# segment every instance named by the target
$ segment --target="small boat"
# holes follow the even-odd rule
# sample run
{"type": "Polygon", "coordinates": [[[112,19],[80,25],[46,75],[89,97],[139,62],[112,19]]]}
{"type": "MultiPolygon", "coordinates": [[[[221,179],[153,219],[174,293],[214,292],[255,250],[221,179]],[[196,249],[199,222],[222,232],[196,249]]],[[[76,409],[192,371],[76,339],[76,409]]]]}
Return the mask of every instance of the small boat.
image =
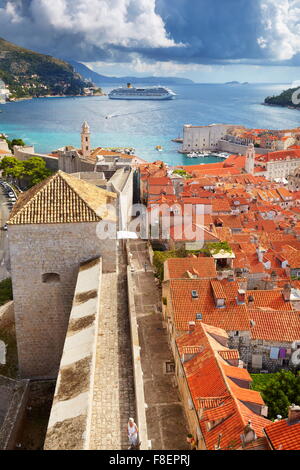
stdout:
{"type": "Polygon", "coordinates": [[[193,152],[188,154],[187,153],[187,158],[198,158],[199,156],[197,153],[193,152]]]}
{"type": "Polygon", "coordinates": [[[154,148],[158,151],[160,152],[164,149],[159,145],[158,145],[154,148]]]}

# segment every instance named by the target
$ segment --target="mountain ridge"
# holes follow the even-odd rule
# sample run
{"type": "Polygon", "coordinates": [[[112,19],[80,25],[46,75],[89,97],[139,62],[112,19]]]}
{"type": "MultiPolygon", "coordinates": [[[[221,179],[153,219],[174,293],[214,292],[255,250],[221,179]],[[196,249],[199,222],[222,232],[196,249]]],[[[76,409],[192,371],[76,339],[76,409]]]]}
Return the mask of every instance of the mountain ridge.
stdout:
{"type": "Polygon", "coordinates": [[[67,62],[73,66],[75,71],[76,71],[82,76],[87,79],[91,79],[94,83],[98,85],[107,84],[126,84],[127,82],[131,82],[147,84],[152,85],[157,85],[165,83],[167,84],[180,85],[195,84],[192,80],[186,78],[176,77],[156,77],[154,76],[144,77],[127,76],[121,77],[111,77],[100,74],[92,70],[84,64],[80,62],[74,60],[68,59],[67,62]]]}
{"type": "Polygon", "coordinates": [[[69,63],[51,56],[29,50],[7,41],[0,37],[0,77],[9,88],[12,98],[35,97],[53,95],[53,96],[74,95],[79,95],[84,94],[84,87],[93,86],[80,76],[69,63]]]}

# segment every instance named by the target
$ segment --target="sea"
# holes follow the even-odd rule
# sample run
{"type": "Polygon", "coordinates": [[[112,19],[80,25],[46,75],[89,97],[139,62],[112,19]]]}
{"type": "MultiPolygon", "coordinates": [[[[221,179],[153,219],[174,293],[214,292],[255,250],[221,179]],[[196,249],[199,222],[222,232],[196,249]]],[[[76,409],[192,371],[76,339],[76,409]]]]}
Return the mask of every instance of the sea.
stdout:
{"type": "MultiPolygon", "coordinates": [[[[66,145],[80,146],[80,132],[83,121],[87,120],[91,129],[92,147],[131,147],[135,149],[135,154],[148,161],[162,160],[171,165],[205,164],[220,161],[217,157],[191,159],[177,152],[181,145],[171,140],[183,135],[183,124],[208,125],[213,123],[236,124],[252,128],[286,129],[300,126],[300,111],[292,109],[262,105],[265,97],[275,95],[290,87],[290,84],[265,84],[196,84],[171,87],[177,95],[173,101],[126,101],[110,100],[107,96],[81,97],[43,98],[0,104],[0,133],[5,133],[11,138],[21,138],[28,144],[33,144],[37,153],[49,153],[66,145]],[[155,146],[161,146],[164,151],[158,152],[155,146]]],[[[103,87],[104,92],[108,93],[112,87],[103,87]]]]}

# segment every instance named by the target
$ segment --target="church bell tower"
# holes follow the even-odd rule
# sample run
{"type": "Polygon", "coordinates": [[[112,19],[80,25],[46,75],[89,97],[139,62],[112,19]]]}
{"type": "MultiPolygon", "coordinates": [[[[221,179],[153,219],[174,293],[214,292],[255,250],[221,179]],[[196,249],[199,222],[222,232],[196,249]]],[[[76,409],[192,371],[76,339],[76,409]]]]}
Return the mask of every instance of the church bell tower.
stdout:
{"type": "Polygon", "coordinates": [[[246,173],[252,174],[252,175],[254,174],[255,158],[255,149],[253,144],[252,143],[248,146],[246,154],[246,160],[245,167],[246,173]]]}
{"type": "Polygon", "coordinates": [[[87,122],[85,120],[82,126],[81,137],[81,145],[82,155],[84,159],[88,158],[90,156],[91,152],[90,133],[90,128],[87,122]]]}

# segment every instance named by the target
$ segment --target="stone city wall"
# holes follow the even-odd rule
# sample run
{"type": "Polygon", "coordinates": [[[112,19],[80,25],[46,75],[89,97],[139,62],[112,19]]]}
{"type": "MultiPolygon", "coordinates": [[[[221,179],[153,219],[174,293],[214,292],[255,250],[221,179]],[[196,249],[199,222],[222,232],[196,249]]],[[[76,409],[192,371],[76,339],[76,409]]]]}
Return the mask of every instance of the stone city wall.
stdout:
{"type": "Polygon", "coordinates": [[[43,159],[46,163],[47,168],[48,168],[53,171],[57,171],[58,169],[58,158],[43,154],[35,153],[34,148],[35,147],[22,147],[14,146],[14,156],[18,159],[22,161],[28,160],[29,159],[33,157],[39,157],[43,159]]]}
{"type": "Polygon", "coordinates": [[[96,357],[96,351],[101,299],[101,289],[102,267],[101,259],[98,258],[87,262],[80,267],[74,297],[73,304],[61,361],[56,387],[44,448],[46,450],[86,450],[90,448],[89,444],[91,431],[91,423],[96,357]]]}
{"type": "MultiPolygon", "coordinates": [[[[234,154],[240,154],[245,155],[247,151],[247,145],[236,144],[228,141],[226,140],[221,139],[218,143],[217,149],[220,151],[226,152],[234,154]]],[[[268,149],[260,148],[255,147],[255,153],[257,154],[261,154],[263,155],[268,153],[272,150],[268,149]]]]}

